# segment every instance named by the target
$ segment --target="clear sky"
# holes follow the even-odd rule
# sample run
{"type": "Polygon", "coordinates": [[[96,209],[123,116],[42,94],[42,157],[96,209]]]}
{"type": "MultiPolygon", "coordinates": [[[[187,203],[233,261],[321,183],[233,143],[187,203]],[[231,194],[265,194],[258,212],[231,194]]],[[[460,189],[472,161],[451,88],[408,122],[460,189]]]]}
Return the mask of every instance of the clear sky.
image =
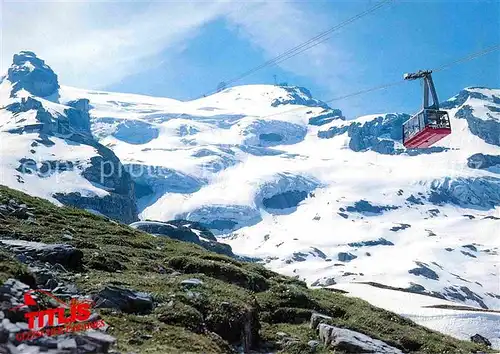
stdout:
{"type": "MultiPolygon", "coordinates": [[[[12,55],[19,50],[33,50],[58,73],[61,83],[72,86],[163,96],[186,100],[215,89],[220,81],[228,80],[376,4],[375,0],[331,1],[283,1],[279,0],[259,1],[105,1],[2,1],[1,6],[1,71],[5,71],[11,62],[12,55]]],[[[412,1],[397,0],[334,33],[328,41],[292,59],[260,71],[242,80],[237,84],[272,83],[276,74],[278,81],[308,87],[315,97],[325,100],[400,79],[404,72],[437,67],[473,52],[500,42],[500,1],[472,0],[442,0],[412,1]]],[[[364,114],[399,111],[411,113],[417,110],[421,103],[420,85],[415,81],[389,89],[335,102],[330,105],[342,109],[349,118],[364,114]]],[[[500,51],[435,74],[434,78],[441,101],[468,86],[500,87],[500,51]]]]}

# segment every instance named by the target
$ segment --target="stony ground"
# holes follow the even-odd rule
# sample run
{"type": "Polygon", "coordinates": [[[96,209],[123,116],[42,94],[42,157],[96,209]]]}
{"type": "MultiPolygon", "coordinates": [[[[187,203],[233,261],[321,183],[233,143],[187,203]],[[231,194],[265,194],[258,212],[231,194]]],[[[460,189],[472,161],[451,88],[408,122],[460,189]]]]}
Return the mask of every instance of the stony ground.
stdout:
{"type": "MultiPolygon", "coordinates": [[[[59,208],[43,200],[0,186],[0,281],[4,284],[0,289],[1,310],[0,353],[35,353],[40,352],[65,353],[231,353],[236,352],[327,353],[350,353],[370,350],[381,353],[471,353],[488,350],[486,346],[457,340],[422,327],[393,313],[373,307],[366,302],[327,290],[310,290],[300,281],[274,273],[257,264],[244,262],[222,255],[209,252],[196,245],[147,234],[98,216],[73,208],[59,208]],[[26,306],[16,313],[8,309],[22,303],[24,291],[31,289],[47,289],[62,299],[78,298],[94,300],[93,320],[103,319],[107,326],[98,329],[19,343],[15,334],[28,328],[22,313],[29,310],[26,306]]],[[[39,302],[48,307],[56,306],[42,297],[39,302]]]]}

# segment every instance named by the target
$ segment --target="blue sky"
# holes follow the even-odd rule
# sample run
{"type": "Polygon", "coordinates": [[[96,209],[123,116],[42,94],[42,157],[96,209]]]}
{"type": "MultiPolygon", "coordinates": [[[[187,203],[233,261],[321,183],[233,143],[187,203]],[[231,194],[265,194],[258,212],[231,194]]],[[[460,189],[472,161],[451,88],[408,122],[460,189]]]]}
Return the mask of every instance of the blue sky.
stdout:
{"type": "MultiPolygon", "coordinates": [[[[196,97],[215,88],[220,81],[230,79],[329,28],[375,5],[377,1],[370,0],[348,1],[293,1],[270,0],[266,2],[219,1],[147,2],[143,1],[127,2],[4,2],[2,9],[2,72],[10,64],[12,53],[24,49],[33,50],[59,73],[61,83],[73,86],[170,97],[184,100],[196,97]],[[16,19],[24,17],[23,27],[16,19]]],[[[473,52],[500,42],[500,2],[479,0],[461,1],[408,1],[400,0],[352,23],[332,35],[328,41],[277,66],[266,68],[242,80],[237,84],[273,83],[273,74],[281,81],[307,87],[315,97],[325,100],[402,78],[404,72],[437,67],[473,52]]],[[[373,113],[401,111],[412,113],[421,105],[420,85],[415,81],[386,90],[331,103],[334,107],[342,109],[348,117],[373,113]]],[[[497,52],[435,74],[434,78],[441,101],[467,86],[498,87],[500,82],[500,54],[497,52]]]]}

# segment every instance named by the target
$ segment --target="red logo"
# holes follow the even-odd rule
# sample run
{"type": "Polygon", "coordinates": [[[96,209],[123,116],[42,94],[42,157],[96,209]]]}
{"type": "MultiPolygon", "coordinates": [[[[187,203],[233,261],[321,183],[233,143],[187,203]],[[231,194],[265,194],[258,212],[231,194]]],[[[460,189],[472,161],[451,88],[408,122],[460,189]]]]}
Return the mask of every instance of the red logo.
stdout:
{"type": "Polygon", "coordinates": [[[40,307],[33,296],[34,293],[42,294],[56,301],[59,305],[58,307],[28,312],[23,315],[28,320],[28,331],[20,332],[15,335],[18,341],[30,340],[38,337],[60,335],[65,333],[81,331],[103,327],[105,324],[103,320],[89,321],[93,302],[89,300],[81,300],[73,299],[68,303],[61,300],[49,292],[42,290],[30,290],[24,294],[24,303],[9,310],[14,311],[25,306],[40,307]]]}

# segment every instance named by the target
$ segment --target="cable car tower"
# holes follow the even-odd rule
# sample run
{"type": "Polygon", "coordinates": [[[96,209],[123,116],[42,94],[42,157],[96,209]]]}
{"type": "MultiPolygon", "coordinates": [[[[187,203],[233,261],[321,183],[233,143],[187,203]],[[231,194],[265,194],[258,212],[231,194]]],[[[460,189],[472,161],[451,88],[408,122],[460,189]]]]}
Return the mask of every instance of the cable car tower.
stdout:
{"type": "Polygon", "coordinates": [[[428,70],[424,71],[421,70],[415,73],[408,73],[403,75],[405,80],[412,80],[423,79],[423,105],[422,110],[403,124],[403,143],[406,148],[427,148],[451,133],[451,129],[450,120],[447,112],[439,109],[439,102],[431,75],[432,71],[428,70]],[[433,103],[429,105],[429,96],[432,96],[433,103]]]}

